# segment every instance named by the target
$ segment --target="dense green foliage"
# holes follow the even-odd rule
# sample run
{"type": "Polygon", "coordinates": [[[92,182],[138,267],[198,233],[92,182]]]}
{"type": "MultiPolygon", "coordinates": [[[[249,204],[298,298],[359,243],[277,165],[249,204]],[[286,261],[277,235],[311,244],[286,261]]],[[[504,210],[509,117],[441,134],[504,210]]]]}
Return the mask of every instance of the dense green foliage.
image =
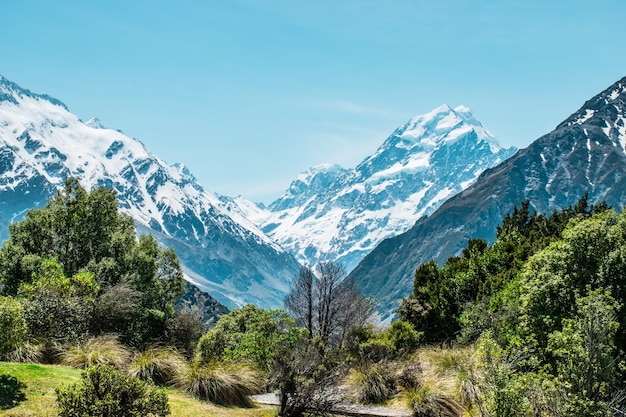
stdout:
{"type": "Polygon", "coordinates": [[[151,235],[142,235],[137,240],[132,218],[119,213],[114,191],[100,186],[89,193],[81,187],[77,179],[67,179],[64,188],[42,208],[29,210],[25,219],[10,226],[10,236],[0,250],[0,281],[4,295],[22,298],[30,337],[48,341],[65,341],[83,338],[90,334],[113,332],[121,334],[124,341],[132,345],[139,346],[163,334],[166,321],[174,315],[173,305],[183,292],[182,270],[175,252],[170,249],[161,249],[151,235]]]}
{"type": "Polygon", "coordinates": [[[197,355],[201,362],[208,363],[215,360],[238,361],[247,361],[254,364],[263,370],[267,370],[277,354],[277,347],[289,349],[295,346],[304,335],[303,329],[295,327],[294,320],[281,310],[265,310],[249,304],[241,308],[232,310],[229,314],[220,317],[215,327],[203,335],[198,342],[197,355]]]}
{"type": "Polygon", "coordinates": [[[604,204],[588,207],[586,194],[577,204],[546,216],[531,212],[527,201],[507,216],[497,230],[497,238],[491,246],[481,240],[470,240],[461,257],[449,258],[441,268],[432,261],[422,265],[416,270],[413,294],[403,301],[397,313],[424,333],[426,342],[462,343],[477,342],[477,360],[474,370],[481,375],[473,381],[478,388],[475,403],[480,405],[482,415],[514,416],[533,415],[556,416],[560,415],[601,416],[623,411],[626,376],[621,349],[626,341],[626,311],[623,307],[626,297],[626,214],[619,214],[604,204]]]}
{"type": "Polygon", "coordinates": [[[60,417],[88,416],[93,417],[107,417],[111,416],[128,417],[143,417],[147,416],[162,417],[169,415],[170,411],[167,396],[165,392],[150,386],[137,378],[127,376],[107,365],[100,365],[89,368],[83,372],[81,379],[78,383],[67,387],[57,389],[57,400],[60,417]]]}
{"type": "Polygon", "coordinates": [[[0,356],[14,349],[22,343],[26,336],[26,321],[24,317],[24,311],[22,305],[17,301],[9,297],[0,297],[0,356]]]}
{"type": "Polygon", "coordinates": [[[604,204],[588,206],[586,194],[575,206],[556,211],[549,215],[538,214],[530,209],[530,204],[527,200],[504,217],[502,224],[497,227],[497,236],[495,242],[489,246],[483,239],[470,239],[461,256],[450,257],[441,268],[433,261],[422,264],[416,269],[413,293],[402,301],[398,311],[400,318],[413,324],[417,330],[424,332],[424,342],[444,342],[454,339],[461,333],[465,341],[475,340],[483,331],[492,327],[495,321],[507,322],[509,312],[499,306],[504,291],[512,291],[511,282],[515,281],[527,260],[534,254],[547,247],[551,242],[560,238],[561,234],[571,221],[578,221],[606,211],[608,207],[604,204]],[[492,317],[497,312],[497,317],[492,317]]]}

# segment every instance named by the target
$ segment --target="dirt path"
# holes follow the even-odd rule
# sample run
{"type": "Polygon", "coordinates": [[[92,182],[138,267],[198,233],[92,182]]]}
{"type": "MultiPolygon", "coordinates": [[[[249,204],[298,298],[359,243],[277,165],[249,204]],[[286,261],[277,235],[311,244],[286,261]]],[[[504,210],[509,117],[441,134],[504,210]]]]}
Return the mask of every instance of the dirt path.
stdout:
{"type": "MultiPolygon", "coordinates": [[[[359,417],[411,417],[412,413],[407,409],[353,404],[339,403],[334,411],[339,415],[359,417]]],[[[275,394],[269,394],[255,395],[251,397],[255,403],[273,405],[279,405],[278,396],[275,394]]]]}

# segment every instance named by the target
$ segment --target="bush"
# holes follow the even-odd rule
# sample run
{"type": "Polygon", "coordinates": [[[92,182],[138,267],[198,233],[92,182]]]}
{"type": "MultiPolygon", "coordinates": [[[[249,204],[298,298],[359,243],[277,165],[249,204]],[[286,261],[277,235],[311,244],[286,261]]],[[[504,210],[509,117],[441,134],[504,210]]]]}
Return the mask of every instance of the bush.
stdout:
{"type": "Polygon", "coordinates": [[[54,342],[64,343],[83,339],[87,336],[92,309],[91,304],[85,302],[79,297],[62,297],[53,291],[43,289],[31,295],[24,300],[25,306],[24,310],[28,331],[32,337],[50,344],[54,342]]]}
{"type": "Polygon", "coordinates": [[[113,333],[124,334],[130,326],[131,322],[140,308],[141,296],[140,292],[132,288],[127,284],[122,283],[109,287],[105,288],[96,301],[91,326],[93,332],[97,334],[102,333],[113,333]]]}
{"type": "Polygon", "coordinates": [[[222,360],[234,362],[253,362],[259,370],[268,371],[279,347],[292,348],[303,338],[306,331],[304,329],[295,327],[294,320],[281,310],[265,310],[249,304],[220,317],[215,327],[203,335],[200,339],[197,346],[196,355],[201,362],[206,363],[216,360],[222,360]]]}
{"type": "Polygon", "coordinates": [[[11,297],[0,297],[0,355],[3,355],[19,347],[23,342],[27,331],[23,308],[19,302],[11,297]]]}
{"type": "Polygon", "coordinates": [[[164,391],[151,387],[139,379],[127,376],[108,365],[98,365],[85,370],[79,382],[70,386],[56,389],[56,396],[60,417],[88,416],[93,417],[139,417],[148,416],[163,417],[170,414],[168,398],[164,391]]]}
{"type": "Polygon", "coordinates": [[[167,347],[161,348],[155,347],[151,347],[138,355],[128,369],[128,374],[134,377],[159,385],[168,385],[172,384],[180,373],[184,370],[187,363],[184,357],[172,347],[167,347]]]}
{"type": "Polygon", "coordinates": [[[411,323],[399,320],[401,321],[394,321],[386,332],[386,338],[390,341],[398,355],[400,355],[414,351],[420,344],[423,338],[423,333],[417,331],[411,323]]]}
{"type": "Polygon", "coordinates": [[[69,347],[65,351],[61,353],[61,361],[63,364],[77,368],[85,368],[96,365],[108,364],[120,370],[125,369],[130,361],[131,355],[117,339],[116,336],[106,335],[88,339],[85,343],[69,347]]]}
{"type": "Polygon", "coordinates": [[[228,405],[244,407],[253,407],[249,396],[260,392],[263,385],[259,372],[254,369],[244,365],[228,364],[219,364],[215,362],[204,364],[196,361],[185,369],[178,377],[177,386],[194,397],[212,402],[221,405],[228,405]]]}

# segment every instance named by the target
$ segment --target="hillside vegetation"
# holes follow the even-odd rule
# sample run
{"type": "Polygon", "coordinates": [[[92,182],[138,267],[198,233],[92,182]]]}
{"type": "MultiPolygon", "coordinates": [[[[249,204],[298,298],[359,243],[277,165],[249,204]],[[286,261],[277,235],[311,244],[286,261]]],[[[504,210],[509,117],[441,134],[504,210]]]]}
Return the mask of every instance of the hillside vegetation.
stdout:
{"type": "Polygon", "coordinates": [[[505,217],[492,244],[480,239],[470,239],[462,253],[440,265],[432,261],[416,266],[413,293],[399,304],[398,319],[384,329],[370,324],[375,300],[364,298],[346,277],[342,266],[332,261],[301,269],[294,279],[283,310],[264,310],[251,304],[222,315],[212,329],[203,328],[201,317],[172,308],[183,291],[182,274],[176,252],[159,246],[152,236],[136,236],[132,221],[118,212],[114,192],[101,187],[88,193],[72,178],[44,208],[30,210],[24,220],[11,226],[10,237],[0,250],[0,358],[0,407],[5,415],[175,416],[192,415],[278,415],[288,417],[327,415],[341,403],[383,404],[410,410],[416,416],[617,416],[626,413],[625,368],[622,349],[626,341],[626,216],[602,204],[589,207],[586,194],[576,205],[545,215],[534,212],[526,201],[505,217]],[[279,408],[254,408],[249,396],[263,392],[276,392],[279,408]]]}

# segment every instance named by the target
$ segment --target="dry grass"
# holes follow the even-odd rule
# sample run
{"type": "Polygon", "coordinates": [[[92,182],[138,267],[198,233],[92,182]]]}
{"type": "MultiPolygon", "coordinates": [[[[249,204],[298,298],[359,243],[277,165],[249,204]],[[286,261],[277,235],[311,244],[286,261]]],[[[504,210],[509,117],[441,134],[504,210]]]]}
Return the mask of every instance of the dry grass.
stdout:
{"type": "Polygon", "coordinates": [[[379,364],[369,367],[362,367],[359,369],[353,369],[350,374],[348,379],[351,386],[354,387],[356,395],[355,396],[356,401],[365,404],[381,404],[393,398],[397,391],[395,378],[393,369],[387,364],[379,364]]]}
{"type": "Polygon", "coordinates": [[[158,385],[170,385],[174,384],[179,375],[185,370],[188,364],[185,358],[174,347],[151,347],[136,356],[127,371],[129,375],[151,382],[158,385]]]}
{"type": "Polygon", "coordinates": [[[43,344],[40,344],[28,342],[24,342],[18,347],[14,350],[8,353],[3,356],[4,359],[9,362],[30,363],[40,363],[44,360],[45,348],[43,344]]]}
{"type": "Polygon", "coordinates": [[[404,374],[400,380],[407,381],[403,384],[404,391],[402,395],[406,404],[413,410],[416,416],[423,416],[438,415],[452,417],[463,416],[471,405],[468,390],[468,374],[471,363],[472,351],[468,348],[425,348],[418,351],[404,367],[404,374]]]}
{"type": "Polygon", "coordinates": [[[106,335],[90,338],[84,343],[69,347],[60,354],[62,364],[76,368],[82,369],[93,365],[108,364],[120,370],[125,370],[130,362],[131,356],[130,352],[121,344],[115,336],[106,335]]]}
{"type": "Polygon", "coordinates": [[[218,363],[214,362],[206,364],[195,362],[187,367],[178,377],[176,386],[193,397],[209,401],[215,404],[221,405],[245,407],[253,407],[249,396],[260,392],[263,385],[261,374],[256,370],[246,365],[218,363]]]}

